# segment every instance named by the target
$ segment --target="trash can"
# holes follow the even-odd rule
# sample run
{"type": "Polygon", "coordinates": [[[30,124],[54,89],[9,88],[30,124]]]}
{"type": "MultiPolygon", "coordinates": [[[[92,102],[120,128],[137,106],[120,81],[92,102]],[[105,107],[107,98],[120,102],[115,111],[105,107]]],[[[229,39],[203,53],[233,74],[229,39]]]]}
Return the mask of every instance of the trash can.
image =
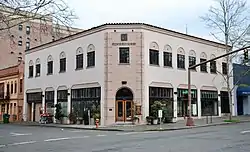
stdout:
{"type": "Polygon", "coordinates": [[[9,119],[10,115],[8,114],[3,114],[3,123],[9,123],[9,119]]]}

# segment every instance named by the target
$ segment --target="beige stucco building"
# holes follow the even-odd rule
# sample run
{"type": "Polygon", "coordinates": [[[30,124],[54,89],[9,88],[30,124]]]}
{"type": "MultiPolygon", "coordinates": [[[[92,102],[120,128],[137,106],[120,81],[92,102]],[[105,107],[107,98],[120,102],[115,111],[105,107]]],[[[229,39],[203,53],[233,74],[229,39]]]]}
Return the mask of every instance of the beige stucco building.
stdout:
{"type": "MultiPolygon", "coordinates": [[[[172,111],[172,116],[174,121],[181,119],[186,116],[187,106],[184,95],[187,90],[187,66],[199,63],[225,53],[224,45],[219,43],[161,28],[146,24],[136,23],[129,24],[104,24],[62,39],[39,46],[28,50],[25,54],[25,82],[24,111],[25,120],[30,121],[39,121],[39,114],[44,112],[54,104],[60,103],[66,116],[72,112],[77,113],[77,116],[83,118],[85,123],[88,124],[88,110],[90,113],[90,118],[94,117],[96,113],[100,113],[101,125],[108,125],[120,123],[126,123],[131,121],[131,112],[129,111],[134,103],[139,108],[137,115],[140,119],[140,123],[144,123],[146,117],[150,115],[151,105],[158,100],[164,100],[168,102],[172,111]]],[[[225,74],[225,59],[220,59],[215,62],[199,67],[192,71],[192,115],[197,118],[205,116],[208,112],[215,116],[220,116],[224,112],[220,109],[229,109],[228,99],[221,101],[220,94],[226,90],[223,78],[219,73],[225,74]]]]}
{"type": "Polygon", "coordinates": [[[0,120],[2,120],[2,115],[5,114],[9,114],[10,116],[10,121],[21,121],[23,116],[23,103],[24,87],[23,76],[24,78],[23,70],[24,72],[23,65],[24,64],[19,64],[19,65],[0,70],[0,120]]]}

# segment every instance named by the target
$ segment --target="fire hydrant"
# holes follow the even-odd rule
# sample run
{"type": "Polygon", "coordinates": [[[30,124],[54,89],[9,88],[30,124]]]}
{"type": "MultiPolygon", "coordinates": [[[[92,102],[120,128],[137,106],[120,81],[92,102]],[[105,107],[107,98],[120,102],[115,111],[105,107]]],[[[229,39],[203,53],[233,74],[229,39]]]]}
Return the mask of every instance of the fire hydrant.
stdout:
{"type": "Polygon", "coordinates": [[[99,119],[96,119],[95,124],[96,124],[96,128],[100,127],[99,126],[99,119]]]}

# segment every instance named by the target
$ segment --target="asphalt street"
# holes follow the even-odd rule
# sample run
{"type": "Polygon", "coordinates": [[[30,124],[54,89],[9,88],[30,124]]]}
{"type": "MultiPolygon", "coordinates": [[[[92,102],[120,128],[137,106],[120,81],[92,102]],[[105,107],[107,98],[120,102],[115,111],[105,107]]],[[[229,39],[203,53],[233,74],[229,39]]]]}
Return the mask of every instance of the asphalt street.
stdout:
{"type": "Polygon", "coordinates": [[[0,125],[0,152],[79,152],[149,152],[153,151],[162,152],[250,152],[250,123],[242,123],[233,125],[209,127],[175,131],[159,132],[117,132],[82,130],[66,129],[42,127],[29,127],[14,125],[0,125]]]}

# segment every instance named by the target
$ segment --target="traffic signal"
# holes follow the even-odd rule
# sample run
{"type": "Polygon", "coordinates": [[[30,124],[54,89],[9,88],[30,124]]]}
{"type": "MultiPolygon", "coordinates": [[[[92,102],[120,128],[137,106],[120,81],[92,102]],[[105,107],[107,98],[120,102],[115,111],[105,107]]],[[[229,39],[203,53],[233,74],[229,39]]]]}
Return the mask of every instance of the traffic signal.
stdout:
{"type": "Polygon", "coordinates": [[[246,50],[248,49],[244,50],[244,60],[247,61],[248,61],[248,50],[246,50]]]}

